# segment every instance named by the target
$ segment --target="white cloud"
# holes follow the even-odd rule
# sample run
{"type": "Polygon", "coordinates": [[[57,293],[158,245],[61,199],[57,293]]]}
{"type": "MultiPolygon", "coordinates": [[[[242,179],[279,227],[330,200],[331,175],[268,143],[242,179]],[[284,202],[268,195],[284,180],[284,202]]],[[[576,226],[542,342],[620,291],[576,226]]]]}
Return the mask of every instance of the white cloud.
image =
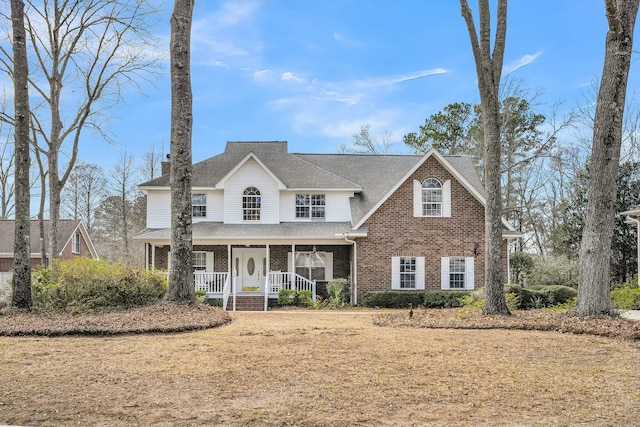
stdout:
{"type": "Polygon", "coordinates": [[[358,81],[355,84],[361,87],[372,88],[377,87],[388,86],[433,75],[444,74],[450,72],[444,68],[436,68],[432,69],[424,70],[404,75],[374,78],[358,81]]]}
{"type": "Polygon", "coordinates": [[[289,81],[297,83],[304,83],[305,79],[294,74],[293,72],[287,71],[288,72],[283,72],[281,75],[281,80],[285,81],[289,81]]]}
{"type": "Polygon", "coordinates": [[[262,70],[254,71],[253,73],[253,77],[255,81],[262,82],[269,80],[272,75],[272,71],[268,69],[264,69],[262,70]]]}
{"type": "Polygon", "coordinates": [[[352,39],[347,36],[343,34],[338,32],[334,32],[333,35],[333,39],[339,44],[346,47],[357,48],[366,46],[366,44],[352,39]]]}
{"type": "Polygon", "coordinates": [[[533,54],[527,54],[514,61],[511,62],[503,67],[503,72],[505,75],[509,74],[522,67],[530,64],[534,62],[544,51],[539,51],[533,54]]]}

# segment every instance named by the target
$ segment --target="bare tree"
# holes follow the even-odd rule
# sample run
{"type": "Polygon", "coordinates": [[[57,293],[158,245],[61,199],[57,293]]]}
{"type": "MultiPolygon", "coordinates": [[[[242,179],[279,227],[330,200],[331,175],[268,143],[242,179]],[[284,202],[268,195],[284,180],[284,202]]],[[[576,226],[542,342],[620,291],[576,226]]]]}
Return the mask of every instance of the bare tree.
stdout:
{"type": "MultiPolygon", "coordinates": [[[[38,148],[47,158],[49,214],[50,223],[49,248],[52,260],[57,258],[59,251],[58,222],[60,214],[61,192],[75,163],[83,130],[90,129],[108,138],[106,132],[109,109],[121,101],[125,88],[132,86],[141,90],[140,82],[153,76],[159,57],[150,53],[149,47],[155,44],[151,30],[158,9],[153,0],[46,0],[42,2],[29,0],[29,7],[25,16],[28,39],[34,67],[29,78],[29,85],[43,101],[34,107],[32,125],[41,138],[38,148]],[[65,165],[63,153],[69,154],[65,165]]],[[[11,57],[0,45],[0,64],[5,71],[11,69],[11,57]]]]}
{"type": "Polygon", "coordinates": [[[485,213],[485,280],[486,296],[483,312],[489,314],[509,314],[504,293],[502,221],[501,178],[501,164],[500,111],[499,92],[506,37],[507,17],[507,0],[498,0],[496,32],[492,52],[491,27],[489,0],[479,0],[479,35],[478,33],[467,0],[460,0],[462,14],[468,30],[476,66],[483,118],[484,140],[484,171],[486,202],[485,213]]]}
{"type": "Polygon", "coordinates": [[[579,263],[580,270],[577,312],[584,315],[607,314],[611,313],[610,289],[610,269],[611,245],[614,223],[617,179],[622,139],[622,130],[628,78],[631,60],[635,22],[640,4],[640,0],[605,0],[608,29],[606,40],[605,58],[594,118],[592,154],[591,158],[587,208],[580,250],[579,263]]]}
{"type": "MultiPolygon", "coordinates": [[[[108,183],[102,168],[94,164],[88,164],[81,161],[76,164],[63,191],[61,198],[62,205],[67,215],[75,219],[81,219],[85,225],[89,233],[92,231],[95,220],[95,211],[107,192],[108,183]]],[[[122,165],[122,160],[115,166],[122,165]]]]}
{"type": "Polygon", "coordinates": [[[151,180],[160,175],[161,162],[162,156],[162,149],[159,150],[156,146],[152,144],[147,151],[143,154],[142,169],[143,180],[151,180]]]}
{"type": "Polygon", "coordinates": [[[10,142],[2,143],[2,147],[0,151],[0,219],[8,219],[13,213],[15,205],[15,183],[14,179],[15,153],[10,142]]]}
{"type": "Polygon", "coordinates": [[[190,40],[194,0],[175,0],[171,21],[171,40],[170,45],[172,101],[170,154],[171,163],[170,168],[171,202],[171,249],[172,253],[169,289],[167,295],[167,300],[183,302],[195,302],[195,291],[193,273],[192,238],[192,203],[191,188],[192,166],[192,95],[190,73],[190,40]]]}
{"type": "Polygon", "coordinates": [[[30,122],[29,92],[28,79],[29,69],[28,65],[24,16],[24,2],[20,0],[11,0],[11,14],[13,33],[13,68],[15,127],[14,135],[15,165],[15,221],[14,244],[14,264],[12,305],[24,309],[30,309],[32,305],[31,290],[30,227],[30,144],[29,138],[30,122]]]}
{"type": "Polygon", "coordinates": [[[387,131],[384,132],[378,137],[371,135],[370,124],[364,124],[358,133],[353,134],[353,141],[351,146],[344,144],[338,147],[338,152],[343,153],[366,154],[389,154],[394,143],[392,134],[387,131]]]}

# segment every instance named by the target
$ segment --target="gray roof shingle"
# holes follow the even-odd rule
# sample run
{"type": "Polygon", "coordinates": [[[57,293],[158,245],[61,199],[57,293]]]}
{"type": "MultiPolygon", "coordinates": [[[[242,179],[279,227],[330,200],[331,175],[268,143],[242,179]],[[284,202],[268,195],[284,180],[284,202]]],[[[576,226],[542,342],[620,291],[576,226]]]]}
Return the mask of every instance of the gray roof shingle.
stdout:
{"type": "MultiPolygon", "coordinates": [[[[0,220],[0,253],[5,254],[14,252],[14,245],[15,223],[13,220],[0,220]]],[[[59,220],[59,237],[60,245],[64,245],[68,240],[79,225],[81,220],[59,220]]],[[[30,225],[30,253],[40,253],[39,226],[38,220],[31,220],[30,225]]],[[[45,221],[45,235],[49,234],[49,221],[45,221]]],[[[45,245],[47,245],[47,240],[45,237],[45,245]]],[[[48,247],[45,248],[48,252],[48,247]]]]}

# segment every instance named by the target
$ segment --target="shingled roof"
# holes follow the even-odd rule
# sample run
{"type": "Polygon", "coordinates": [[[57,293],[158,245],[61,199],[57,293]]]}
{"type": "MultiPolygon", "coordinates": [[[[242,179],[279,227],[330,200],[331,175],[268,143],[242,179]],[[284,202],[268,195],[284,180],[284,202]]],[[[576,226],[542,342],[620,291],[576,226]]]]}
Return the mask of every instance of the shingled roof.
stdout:
{"type": "MultiPolygon", "coordinates": [[[[354,191],[356,195],[352,200],[352,214],[353,226],[357,223],[375,207],[424,157],[420,155],[333,154],[288,153],[287,141],[273,141],[271,142],[228,142],[223,153],[193,165],[192,187],[213,188],[250,154],[261,162],[288,188],[310,188],[354,191]]],[[[442,156],[449,164],[479,195],[484,196],[484,190],[470,158],[462,156],[442,156]]],[[[170,187],[169,176],[165,175],[142,184],[140,188],[159,187],[170,187]]]]}
{"type": "MultiPolygon", "coordinates": [[[[0,255],[5,256],[9,255],[13,256],[14,250],[14,245],[15,223],[13,220],[0,220],[0,255]]],[[[59,220],[59,233],[60,249],[62,250],[64,246],[75,232],[81,225],[81,220],[63,220],[59,220]]],[[[35,254],[40,254],[39,225],[39,221],[33,219],[30,223],[30,253],[35,254]]],[[[48,235],[50,227],[49,221],[45,221],[45,235],[48,235]]],[[[45,239],[45,247],[48,253],[47,239],[45,239]]]]}

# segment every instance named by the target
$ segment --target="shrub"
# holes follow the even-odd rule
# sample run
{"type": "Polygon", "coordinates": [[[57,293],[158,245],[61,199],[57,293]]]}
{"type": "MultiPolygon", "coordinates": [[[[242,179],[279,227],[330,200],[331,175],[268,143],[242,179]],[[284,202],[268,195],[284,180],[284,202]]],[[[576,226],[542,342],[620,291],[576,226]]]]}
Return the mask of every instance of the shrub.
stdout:
{"type": "Polygon", "coordinates": [[[313,295],[312,291],[308,290],[302,290],[297,293],[296,298],[296,305],[307,307],[313,307],[314,303],[313,300],[313,295]]]}
{"type": "Polygon", "coordinates": [[[611,296],[612,304],[613,308],[620,310],[640,310],[640,288],[636,288],[634,289],[615,289],[611,291],[611,296]]]}
{"type": "Polygon", "coordinates": [[[118,263],[111,263],[101,260],[95,260],[88,258],[76,258],[66,261],[56,261],[52,268],[40,267],[33,274],[32,286],[35,307],[46,310],[79,312],[90,311],[105,311],[123,309],[148,305],[155,303],[164,297],[167,289],[166,277],[162,272],[148,271],[118,263]]]}
{"type": "Polygon", "coordinates": [[[348,287],[349,283],[347,279],[343,278],[337,278],[330,281],[327,286],[327,292],[329,296],[330,303],[335,306],[341,306],[348,302],[348,287]]]}
{"type": "Polygon", "coordinates": [[[372,307],[391,308],[407,308],[410,303],[416,308],[424,302],[424,291],[386,291],[384,292],[373,292],[365,293],[363,303],[364,306],[372,307]]]}
{"type": "Polygon", "coordinates": [[[470,292],[460,291],[430,291],[424,293],[424,299],[423,304],[425,308],[455,308],[464,306],[464,298],[469,296],[470,292]]]}
{"type": "Polygon", "coordinates": [[[288,289],[280,289],[279,293],[278,294],[278,304],[282,306],[293,305],[295,305],[296,299],[296,295],[297,291],[296,290],[288,289]]]}
{"type": "Polygon", "coordinates": [[[573,288],[565,286],[556,285],[548,286],[532,286],[527,288],[523,288],[517,285],[510,284],[505,286],[505,291],[506,295],[513,294],[517,296],[517,308],[525,310],[528,309],[538,309],[567,303],[577,296],[577,291],[573,288]]]}
{"type": "Polygon", "coordinates": [[[281,289],[278,294],[278,304],[282,306],[297,306],[312,307],[314,306],[313,295],[312,291],[307,290],[303,290],[299,291],[288,289],[281,289]]]}
{"type": "Polygon", "coordinates": [[[556,256],[546,258],[536,257],[534,266],[526,281],[527,285],[563,285],[576,288],[578,283],[578,266],[577,261],[569,259],[563,256],[556,256]]]}

